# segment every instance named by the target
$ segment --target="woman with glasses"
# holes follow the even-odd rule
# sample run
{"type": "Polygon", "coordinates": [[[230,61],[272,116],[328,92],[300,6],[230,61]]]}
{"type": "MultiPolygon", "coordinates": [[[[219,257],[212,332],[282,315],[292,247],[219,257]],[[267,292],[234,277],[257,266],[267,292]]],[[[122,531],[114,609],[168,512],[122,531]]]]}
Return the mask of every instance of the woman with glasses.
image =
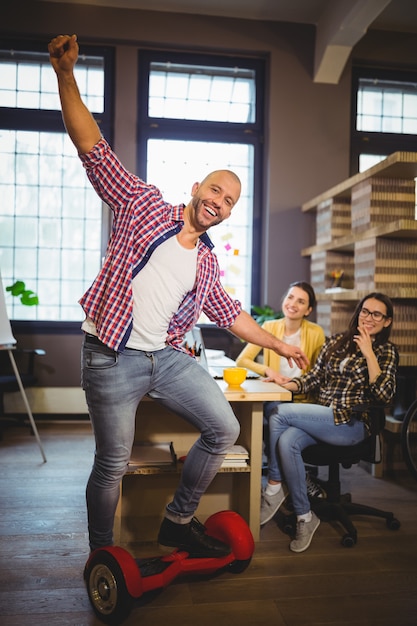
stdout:
{"type": "Polygon", "coordinates": [[[290,549],[295,552],[302,552],[308,548],[320,521],[311,510],[307,493],[304,463],[302,457],[303,449],[318,442],[336,445],[354,445],[366,438],[368,430],[367,413],[351,413],[359,405],[379,404],[388,405],[394,397],[398,359],[397,349],[389,340],[393,318],[393,304],[385,294],[371,293],[363,298],[357,307],[346,331],[335,335],[326,340],[312,369],[300,377],[294,377],[283,385],[296,395],[317,391],[318,396],[315,404],[295,403],[283,403],[278,414],[271,416],[270,428],[278,439],[276,451],[279,471],[268,479],[281,487],[281,500],[275,510],[284,502],[288,488],[297,518],[296,538],[290,542],[290,549]]]}

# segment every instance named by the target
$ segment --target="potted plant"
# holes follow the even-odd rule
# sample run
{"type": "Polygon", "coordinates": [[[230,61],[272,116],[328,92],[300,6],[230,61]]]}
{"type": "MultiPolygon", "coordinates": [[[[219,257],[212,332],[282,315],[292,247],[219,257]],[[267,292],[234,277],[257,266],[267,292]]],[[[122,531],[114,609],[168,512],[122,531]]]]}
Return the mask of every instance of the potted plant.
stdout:
{"type": "Polygon", "coordinates": [[[275,319],[279,319],[283,317],[282,311],[277,311],[268,305],[260,306],[252,305],[252,317],[261,325],[266,321],[275,319]]]}

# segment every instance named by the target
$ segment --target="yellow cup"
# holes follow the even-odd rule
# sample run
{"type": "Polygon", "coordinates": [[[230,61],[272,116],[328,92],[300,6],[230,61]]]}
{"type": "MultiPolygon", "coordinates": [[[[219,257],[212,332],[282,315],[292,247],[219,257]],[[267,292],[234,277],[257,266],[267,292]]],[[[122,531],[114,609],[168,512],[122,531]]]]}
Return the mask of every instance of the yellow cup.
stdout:
{"type": "Polygon", "coordinates": [[[227,382],[230,387],[238,387],[246,380],[247,372],[246,368],[238,367],[233,367],[229,368],[225,368],[223,371],[223,378],[225,382],[227,382]]]}

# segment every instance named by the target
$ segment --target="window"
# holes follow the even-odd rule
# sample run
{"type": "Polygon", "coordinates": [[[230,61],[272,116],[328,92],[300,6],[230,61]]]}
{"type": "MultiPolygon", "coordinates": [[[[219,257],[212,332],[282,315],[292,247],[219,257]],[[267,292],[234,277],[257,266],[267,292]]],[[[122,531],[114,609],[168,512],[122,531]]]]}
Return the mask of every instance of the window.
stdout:
{"type": "MultiPolygon", "coordinates": [[[[102,256],[102,205],[87,179],[74,148],[63,127],[56,78],[44,48],[23,50],[14,42],[0,42],[0,109],[1,113],[0,134],[0,193],[3,201],[0,206],[0,265],[4,286],[23,279],[27,288],[38,293],[39,305],[35,307],[23,307],[17,298],[6,297],[9,317],[15,319],[61,321],[78,321],[82,319],[82,311],[77,302],[98,271],[102,256]]],[[[112,67],[112,58],[109,49],[82,49],[76,69],[76,76],[83,99],[92,112],[99,115],[103,134],[111,136],[111,102],[108,96],[112,67]]]]}
{"type": "Polygon", "coordinates": [[[173,204],[188,203],[193,182],[200,181],[211,171],[224,168],[233,170],[242,180],[242,195],[229,220],[213,228],[209,233],[219,260],[224,287],[233,297],[241,301],[245,309],[250,310],[251,305],[260,302],[260,272],[262,184],[261,185],[263,120],[264,61],[256,59],[155,52],[140,52],[139,61],[139,124],[138,153],[139,175],[160,188],[166,200],[173,204]]]}
{"type": "Polygon", "coordinates": [[[416,134],[417,130],[417,83],[411,83],[389,80],[382,80],[366,78],[360,78],[357,99],[358,103],[357,114],[357,130],[384,133],[416,134]]]}
{"type": "Polygon", "coordinates": [[[417,132],[417,72],[391,71],[356,67],[353,72],[352,105],[352,157],[351,164],[352,174],[367,169],[390,154],[397,151],[415,151],[415,136],[417,132]]]}

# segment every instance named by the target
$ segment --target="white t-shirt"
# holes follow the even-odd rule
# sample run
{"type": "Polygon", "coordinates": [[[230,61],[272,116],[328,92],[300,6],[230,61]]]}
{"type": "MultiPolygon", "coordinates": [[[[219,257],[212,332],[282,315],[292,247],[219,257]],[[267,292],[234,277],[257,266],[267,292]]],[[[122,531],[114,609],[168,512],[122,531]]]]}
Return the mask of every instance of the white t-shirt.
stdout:
{"type": "Polygon", "coordinates": [[[171,319],[178,309],[184,297],[194,287],[196,276],[198,246],[191,249],[184,248],[178,241],[177,236],[173,236],[157,247],[144,267],[133,280],[133,327],[131,335],[126,345],[130,348],[153,351],[161,349],[165,346],[168,326],[171,319]]]}
{"type": "MultiPolygon", "coordinates": [[[[302,370],[293,362],[293,367],[290,367],[286,358],[281,356],[280,359],[280,375],[291,377],[291,378],[300,376],[302,370]]],[[[287,344],[292,346],[301,347],[301,327],[297,332],[289,336],[283,335],[282,341],[287,344]]]]}
{"type": "MultiPolygon", "coordinates": [[[[147,351],[159,350],[165,347],[169,322],[178,309],[184,297],[194,286],[196,278],[198,245],[191,249],[184,248],[178,241],[177,236],[172,236],[157,247],[144,267],[132,281],[133,297],[133,328],[126,347],[147,351]]],[[[86,332],[97,335],[94,322],[87,317],[81,328],[86,332]]]]}

